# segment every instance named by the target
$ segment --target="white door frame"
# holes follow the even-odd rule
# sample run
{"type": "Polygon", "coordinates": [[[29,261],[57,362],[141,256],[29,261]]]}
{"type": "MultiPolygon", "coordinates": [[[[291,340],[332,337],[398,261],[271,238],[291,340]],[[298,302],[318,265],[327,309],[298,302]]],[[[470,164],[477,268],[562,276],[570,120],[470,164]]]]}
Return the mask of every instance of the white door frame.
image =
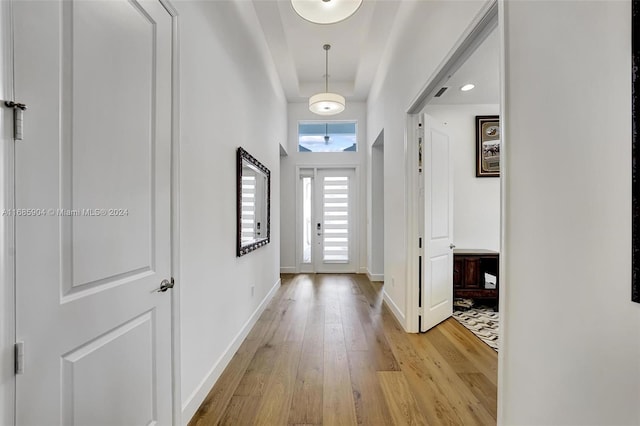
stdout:
{"type": "MultiPolygon", "coordinates": [[[[172,416],[173,424],[178,425],[182,424],[182,410],[180,386],[181,381],[180,366],[180,277],[179,188],[179,137],[180,133],[179,96],[179,49],[178,12],[169,0],[158,0],[170,15],[172,23],[172,56],[171,60],[172,74],[172,88],[171,183],[171,274],[177,284],[171,291],[172,353],[172,416]]],[[[15,243],[14,233],[15,225],[13,217],[7,216],[0,219],[0,264],[0,363],[0,424],[7,425],[15,424],[15,383],[13,349],[16,340],[15,333],[15,259],[14,255],[15,243]]],[[[4,173],[0,174],[0,209],[14,209],[15,188],[13,167],[15,159],[13,135],[12,111],[0,104],[0,164],[4,173]]],[[[0,1],[0,91],[0,100],[14,100],[13,85],[13,47],[12,0],[0,1]]],[[[28,112],[24,117],[28,121],[28,112]]]]}
{"type": "MultiPolygon", "coordinates": [[[[0,424],[5,425],[15,424],[15,383],[13,349],[16,340],[15,333],[15,265],[13,253],[15,245],[14,232],[14,217],[0,215],[0,284],[0,350],[0,424]]],[[[13,168],[14,162],[13,123],[13,112],[2,104],[0,108],[0,166],[0,210],[9,210],[14,208],[14,172],[13,168]]],[[[13,85],[13,46],[12,1],[0,1],[0,100],[14,100],[13,85]]]]}
{"type": "MultiPolygon", "coordinates": [[[[422,218],[420,214],[419,196],[418,147],[420,114],[439,88],[443,86],[450,76],[463,64],[494,29],[498,24],[498,0],[488,0],[454,46],[411,103],[407,111],[406,121],[405,148],[407,219],[407,270],[405,320],[405,330],[414,333],[419,332],[418,322],[420,293],[418,279],[418,268],[420,252],[418,240],[422,218]]],[[[501,79],[501,90],[504,94],[504,83],[501,79]]],[[[501,40],[501,53],[505,50],[501,40]]],[[[500,261],[501,269],[504,262],[500,261]]]]}
{"type": "MultiPolygon", "coordinates": [[[[354,169],[355,176],[354,181],[355,183],[353,197],[354,208],[352,217],[356,218],[356,225],[353,229],[353,238],[355,243],[354,250],[354,266],[357,274],[360,272],[360,228],[361,224],[360,199],[360,166],[357,164],[334,164],[330,165],[318,164],[298,164],[295,169],[296,186],[295,201],[295,209],[296,215],[294,236],[295,240],[295,247],[296,273],[302,273],[301,269],[302,251],[301,235],[302,225],[302,189],[300,179],[300,169],[313,169],[313,173],[314,185],[318,169],[354,169]]],[[[315,267],[312,260],[311,267],[315,274],[315,267]]]]}

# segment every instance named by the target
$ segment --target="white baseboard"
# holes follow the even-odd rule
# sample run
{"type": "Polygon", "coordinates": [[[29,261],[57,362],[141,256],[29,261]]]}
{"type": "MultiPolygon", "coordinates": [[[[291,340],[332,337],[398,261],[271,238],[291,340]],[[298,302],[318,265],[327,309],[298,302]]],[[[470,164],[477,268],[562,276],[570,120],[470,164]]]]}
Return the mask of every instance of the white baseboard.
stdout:
{"type": "Polygon", "coordinates": [[[281,280],[279,278],[275,284],[229,345],[196,389],[186,400],[182,406],[182,424],[186,426],[198,409],[208,394],[211,389],[231,360],[233,356],[249,333],[268,304],[276,293],[281,284],[281,280]]]}
{"type": "Polygon", "coordinates": [[[362,274],[368,274],[368,271],[366,265],[365,267],[360,267],[359,270],[359,272],[357,273],[362,274]]]}
{"type": "Polygon", "coordinates": [[[366,275],[367,273],[367,276],[371,282],[384,282],[384,274],[372,274],[367,268],[366,275]]]}
{"type": "Polygon", "coordinates": [[[296,267],[281,267],[280,269],[280,273],[283,274],[297,274],[296,267]]]}
{"type": "Polygon", "coordinates": [[[406,331],[405,318],[404,314],[393,301],[385,291],[383,291],[383,301],[387,306],[405,331],[406,331]]]}

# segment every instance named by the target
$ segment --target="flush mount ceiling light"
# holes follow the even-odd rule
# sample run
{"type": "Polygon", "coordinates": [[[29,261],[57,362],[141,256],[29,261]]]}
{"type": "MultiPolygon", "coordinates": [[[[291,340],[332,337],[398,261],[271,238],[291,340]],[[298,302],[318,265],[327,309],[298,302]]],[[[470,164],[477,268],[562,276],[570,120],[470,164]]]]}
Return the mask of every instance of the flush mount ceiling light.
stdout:
{"type": "Polygon", "coordinates": [[[307,21],[318,24],[331,24],[343,21],[351,16],[358,10],[361,5],[363,0],[291,0],[291,4],[298,15],[307,21]]]}
{"type": "Polygon", "coordinates": [[[460,89],[462,91],[467,91],[471,90],[476,86],[473,84],[469,84],[471,83],[463,85],[460,89]]]}
{"type": "Polygon", "coordinates": [[[328,52],[331,47],[328,43],[323,46],[325,52],[325,92],[316,94],[309,98],[309,110],[314,113],[320,115],[335,115],[345,110],[345,98],[338,94],[328,92],[328,52]]]}

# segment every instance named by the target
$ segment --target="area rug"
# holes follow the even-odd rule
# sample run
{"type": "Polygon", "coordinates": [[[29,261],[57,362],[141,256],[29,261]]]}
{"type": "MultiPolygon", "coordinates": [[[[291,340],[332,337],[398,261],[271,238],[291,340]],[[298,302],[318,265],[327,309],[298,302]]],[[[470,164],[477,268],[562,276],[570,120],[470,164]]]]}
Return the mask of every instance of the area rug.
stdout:
{"type": "Polygon", "coordinates": [[[498,340],[499,313],[490,308],[482,307],[474,307],[467,310],[455,310],[453,313],[454,318],[473,333],[484,342],[498,352],[499,343],[498,340]]]}

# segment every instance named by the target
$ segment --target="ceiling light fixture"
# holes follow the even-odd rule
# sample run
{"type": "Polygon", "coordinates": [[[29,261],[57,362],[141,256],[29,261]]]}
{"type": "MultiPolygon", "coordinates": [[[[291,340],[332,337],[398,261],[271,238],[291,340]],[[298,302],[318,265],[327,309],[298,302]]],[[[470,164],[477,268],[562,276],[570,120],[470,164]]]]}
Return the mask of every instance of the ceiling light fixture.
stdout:
{"type": "Polygon", "coordinates": [[[291,0],[291,4],[298,15],[307,21],[318,24],[332,24],[343,21],[353,15],[360,7],[363,0],[291,0]]]}
{"type": "Polygon", "coordinates": [[[473,84],[469,84],[471,83],[463,85],[460,89],[462,91],[467,91],[471,90],[476,86],[473,84]]]}
{"type": "Polygon", "coordinates": [[[314,113],[320,115],[334,115],[344,111],[346,102],[344,97],[338,94],[328,92],[328,52],[331,47],[328,43],[323,46],[325,52],[325,92],[315,94],[309,98],[309,110],[314,113]]]}

